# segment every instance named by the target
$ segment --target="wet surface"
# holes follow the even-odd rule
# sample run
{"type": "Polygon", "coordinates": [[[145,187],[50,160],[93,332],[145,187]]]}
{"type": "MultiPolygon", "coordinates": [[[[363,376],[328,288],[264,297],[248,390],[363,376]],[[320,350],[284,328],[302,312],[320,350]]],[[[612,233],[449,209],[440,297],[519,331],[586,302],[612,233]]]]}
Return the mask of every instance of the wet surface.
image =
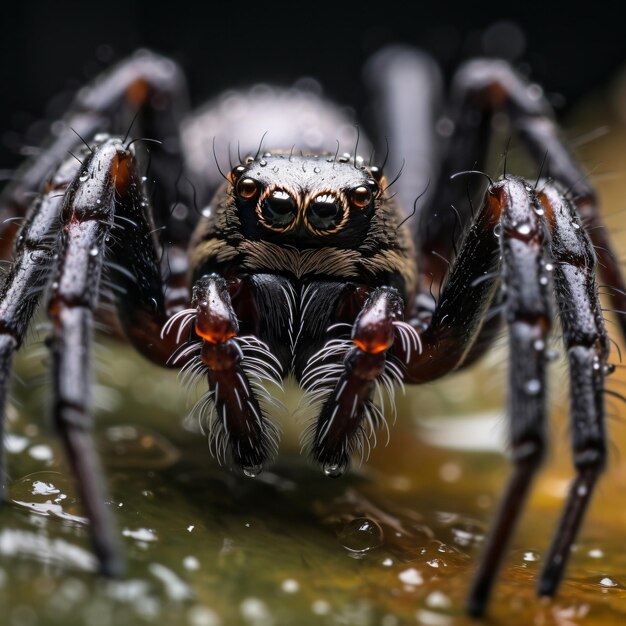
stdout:
{"type": "MultiPolygon", "coordinates": [[[[85,520],[59,445],[46,422],[45,358],[36,346],[17,359],[17,372],[22,382],[16,384],[9,413],[8,464],[11,480],[8,504],[0,509],[0,623],[10,626],[176,624],[195,626],[345,625],[396,626],[406,624],[453,626],[476,623],[463,616],[464,601],[474,567],[509,468],[502,451],[505,355],[502,343],[473,374],[456,375],[443,383],[409,391],[399,402],[399,415],[388,446],[376,447],[369,461],[340,479],[332,479],[299,455],[298,434],[305,426],[282,415],[283,437],[279,461],[253,479],[214,464],[203,436],[183,423],[186,400],[174,374],[151,367],[129,350],[107,341],[98,351],[94,400],[97,410],[96,436],[110,493],[109,506],[115,517],[128,567],[127,579],[108,582],[97,577],[85,520]]],[[[609,625],[626,620],[626,480],[624,405],[615,399],[608,399],[612,452],[609,467],[600,484],[558,596],[550,601],[535,598],[535,581],[571,477],[566,420],[566,372],[558,359],[551,367],[553,418],[551,458],[539,477],[506,560],[486,624],[609,625]]],[[[620,145],[611,133],[585,147],[584,156],[592,162],[616,160],[620,145]]],[[[611,219],[616,231],[625,206],[618,182],[601,183],[606,205],[620,211],[611,219]]],[[[609,380],[609,388],[624,393],[626,373],[619,367],[609,380]]],[[[296,406],[297,398],[288,395],[286,404],[296,406]]]]}

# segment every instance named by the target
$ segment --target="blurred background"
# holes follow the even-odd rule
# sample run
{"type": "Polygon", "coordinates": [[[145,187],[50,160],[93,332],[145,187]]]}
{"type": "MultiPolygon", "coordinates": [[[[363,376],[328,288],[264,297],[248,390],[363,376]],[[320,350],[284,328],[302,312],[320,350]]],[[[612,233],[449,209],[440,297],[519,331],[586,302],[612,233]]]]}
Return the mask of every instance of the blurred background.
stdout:
{"type": "Polygon", "coordinates": [[[224,89],[266,80],[287,84],[304,75],[319,78],[329,95],[360,110],[366,96],[360,79],[363,60],[386,43],[403,42],[425,49],[437,59],[448,76],[462,60],[475,55],[499,56],[510,59],[522,71],[543,85],[553,104],[563,112],[610,79],[626,59],[626,41],[621,20],[610,18],[619,3],[602,3],[601,15],[594,15],[591,5],[568,3],[565,11],[541,2],[508,3],[489,0],[481,2],[421,2],[412,6],[410,18],[400,3],[293,3],[287,11],[279,11],[270,3],[168,3],[141,1],[115,2],[77,2],[50,3],[12,2],[3,8],[0,44],[0,168],[13,167],[25,145],[37,145],[46,125],[32,123],[62,115],[73,92],[89,78],[137,48],[145,46],[173,57],[186,70],[194,105],[224,89]]]}

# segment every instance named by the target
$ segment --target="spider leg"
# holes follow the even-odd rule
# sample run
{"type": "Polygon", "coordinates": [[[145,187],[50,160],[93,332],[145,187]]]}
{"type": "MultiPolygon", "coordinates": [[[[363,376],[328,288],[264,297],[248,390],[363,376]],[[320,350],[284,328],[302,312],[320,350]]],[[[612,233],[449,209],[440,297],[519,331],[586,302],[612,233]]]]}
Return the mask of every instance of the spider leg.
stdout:
{"type": "Polygon", "coordinates": [[[79,91],[59,130],[55,130],[44,150],[38,155],[26,161],[16,173],[15,181],[5,187],[0,197],[0,258],[7,258],[10,254],[10,245],[17,231],[16,221],[10,218],[24,216],[34,193],[38,192],[44,180],[57,170],[69,152],[81,145],[81,138],[90,143],[95,133],[107,131],[123,134],[132,127],[133,134],[141,131],[145,136],[163,141],[163,147],[151,144],[152,169],[163,189],[156,199],[159,225],[167,224],[177,240],[185,239],[193,225],[187,225],[183,230],[170,215],[171,204],[176,200],[176,177],[181,168],[178,144],[178,128],[180,120],[188,110],[185,80],[179,67],[170,60],[144,50],[123,61],[79,91]],[[132,118],[137,113],[137,121],[132,118]]]}
{"type": "MultiPolygon", "coordinates": [[[[407,361],[405,381],[421,383],[437,378],[460,367],[466,358],[471,358],[474,343],[480,338],[484,317],[498,285],[500,264],[505,294],[505,313],[509,328],[509,393],[508,406],[509,436],[514,467],[508,482],[500,508],[488,537],[469,598],[468,611],[473,615],[480,615],[484,610],[503,556],[536,472],[542,460],[545,446],[545,414],[546,410],[545,351],[550,324],[548,281],[544,258],[546,251],[545,230],[539,204],[532,189],[522,179],[509,177],[490,186],[483,205],[465,238],[428,327],[420,334],[423,350],[407,361]]],[[[394,353],[400,349],[396,343],[394,353]]]]}
{"type": "Polygon", "coordinates": [[[118,143],[106,142],[87,157],[84,167],[66,193],[61,218],[61,243],[59,253],[59,265],[48,306],[48,313],[53,325],[50,347],[53,358],[53,420],[64,444],[69,462],[75,475],[79,494],[91,526],[92,542],[103,573],[112,576],[121,574],[123,565],[117,546],[113,522],[108,508],[96,453],[92,442],[89,406],[90,337],[93,313],[97,303],[107,237],[115,211],[115,193],[124,193],[129,180],[125,175],[124,156],[118,143]]]}
{"type": "Polygon", "coordinates": [[[501,257],[505,315],[509,326],[509,432],[514,468],[497,515],[488,537],[469,597],[468,610],[472,615],[481,615],[484,611],[508,542],[545,449],[545,368],[547,339],[551,324],[548,291],[552,272],[570,365],[571,383],[571,425],[575,465],[579,474],[572,485],[564,513],[540,580],[539,590],[542,595],[553,594],[562,576],[570,551],[606,456],[604,425],[603,390],[608,344],[594,277],[595,261],[592,244],[582,226],[572,202],[566,198],[561,187],[547,182],[538,194],[524,180],[508,177],[490,186],[483,206],[466,236],[428,327],[420,335],[424,350],[408,362],[405,381],[426,382],[460,367],[472,355],[473,343],[481,337],[480,321],[499,282],[498,271],[501,257]]]}
{"type": "MultiPolygon", "coordinates": [[[[311,453],[314,459],[322,465],[326,474],[332,477],[340,476],[346,470],[355,451],[361,450],[384,420],[381,409],[371,402],[376,388],[382,384],[388,389],[401,378],[401,370],[393,361],[387,358],[387,352],[394,343],[398,332],[396,323],[401,322],[404,303],[398,292],[391,287],[377,287],[362,306],[352,328],[350,340],[330,340],[315,354],[310,358],[303,374],[301,382],[307,391],[323,403],[312,432],[311,453]],[[336,360],[343,355],[343,362],[336,360]]],[[[412,343],[413,349],[418,349],[416,334],[412,333],[410,337],[402,337],[402,343],[412,343]]]]}
{"type": "MultiPolygon", "coordinates": [[[[22,345],[31,319],[37,307],[45,286],[54,270],[55,263],[53,259],[58,234],[60,209],[65,191],[77,175],[79,165],[74,158],[69,158],[46,186],[46,192],[32,204],[26,221],[15,244],[15,260],[7,274],[0,290],[0,435],[3,431],[4,409],[10,376],[13,354],[22,345]]],[[[0,502],[4,496],[4,448],[0,445],[0,502]]]]}
{"type": "Polygon", "coordinates": [[[209,385],[209,392],[201,399],[200,410],[208,409],[208,419],[209,443],[219,461],[223,461],[228,449],[236,462],[249,477],[258,474],[266,460],[277,452],[279,431],[259,405],[257,394],[265,394],[258,384],[253,386],[250,379],[267,380],[279,384],[283,374],[281,364],[264,343],[253,336],[239,337],[239,323],[233,307],[227,281],[216,274],[203,276],[195,282],[193,292],[193,304],[196,308],[195,321],[195,332],[202,340],[196,343],[198,356],[195,365],[203,364],[209,385]]]}
{"type": "MultiPolygon", "coordinates": [[[[504,61],[483,59],[468,62],[459,69],[453,81],[451,99],[451,119],[454,129],[447,148],[438,185],[432,197],[434,201],[425,214],[429,219],[422,221],[424,228],[419,234],[419,243],[423,281],[428,283],[431,273],[438,274],[432,254],[433,250],[446,259],[452,258],[454,243],[450,237],[458,217],[448,208],[454,204],[459,213],[461,224],[471,222],[471,206],[466,202],[460,202],[468,189],[466,176],[450,182],[450,177],[461,171],[478,169],[484,166],[494,113],[505,112],[510,119],[513,131],[518,134],[533,159],[544,175],[556,180],[567,190],[584,222],[597,254],[600,274],[605,282],[613,288],[609,296],[615,309],[626,310],[626,285],[607,231],[599,214],[597,194],[586,173],[568,149],[562,137],[550,106],[539,87],[531,84],[504,61]]],[[[620,315],[618,320],[623,336],[626,337],[626,318],[620,315]]]]}
{"type": "Polygon", "coordinates": [[[546,183],[538,195],[546,214],[552,235],[551,250],[554,261],[554,280],[565,346],[567,350],[570,374],[570,421],[574,464],[577,474],[570,488],[565,509],[541,573],[538,588],[540,595],[553,595],[562,577],[581,523],[591,498],[597,480],[605,465],[607,448],[604,418],[604,382],[607,371],[609,344],[595,278],[596,260],[592,243],[584,228],[574,205],[560,186],[546,183]]]}
{"type": "Polygon", "coordinates": [[[120,138],[104,138],[93,146],[81,165],[69,159],[47,187],[47,193],[33,209],[16,244],[17,259],[0,292],[1,347],[0,368],[3,376],[0,401],[4,405],[11,355],[22,339],[42,288],[54,268],[54,253],[58,252],[58,264],[48,306],[48,314],[54,325],[50,345],[53,357],[53,420],[64,444],[71,467],[77,479],[77,488],[90,523],[93,543],[103,573],[116,576],[124,569],[116,547],[115,533],[105,501],[105,493],[90,433],[89,396],[89,365],[92,318],[96,311],[103,267],[109,263],[117,287],[120,318],[130,337],[140,346],[145,342],[144,354],[163,365],[180,343],[180,336],[161,334],[161,328],[168,319],[168,295],[164,290],[159,267],[159,255],[149,203],[144,197],[132,146],[126,148],[120,138]]]}

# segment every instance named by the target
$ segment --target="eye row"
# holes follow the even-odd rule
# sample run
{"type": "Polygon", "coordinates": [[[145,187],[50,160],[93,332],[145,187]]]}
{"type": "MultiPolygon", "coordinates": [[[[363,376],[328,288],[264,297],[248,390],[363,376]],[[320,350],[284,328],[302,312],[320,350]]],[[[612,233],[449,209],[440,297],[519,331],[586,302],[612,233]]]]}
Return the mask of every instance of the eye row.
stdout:
{"type": "MultiPolygon", "coordinates": [[[[307,209],[303,215],[304,225],[312,232],[318,234],[330,234],[341,229],[347,221],[350,207],[362,209],[368,206],[373,198],[372,191],[367,186],[362,185],[353,189],[346,195],[340,192],[323,192],[312,198],[308,203],[307,209]]],[[[279,188],[270,188],[263,191],[258,182],[251,178],[243,177],[236,182],[235,189],[238,196],[245,201],[250,201],[259,196],[256,209],[257,213],[262,224],[273,231],[286,232],[296,225],[298,214],[298,204],[295,198],[286,190],[279,188]]]]}

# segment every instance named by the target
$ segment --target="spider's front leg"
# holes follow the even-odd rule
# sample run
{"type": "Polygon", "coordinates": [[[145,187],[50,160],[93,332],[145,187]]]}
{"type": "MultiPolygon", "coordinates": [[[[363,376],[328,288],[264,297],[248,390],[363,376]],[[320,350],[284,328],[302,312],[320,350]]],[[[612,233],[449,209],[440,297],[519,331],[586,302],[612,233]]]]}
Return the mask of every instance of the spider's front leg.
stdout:
{"type": "Polygon", "coordinates": [[[323,403],[321,411],[316,421],[312,445],[312,457],[322,465],[326,474],[333,477],[343,475],[355,450],[362,450],[370,435],[385,421],[380,408],[372,402],[376,387],[382,385],[391,395],[394,382],[402,380],[402,371],[394,357],[389,352],[398,336],[408,356],[414,350],[419,351],[419,337],[413,329],[402,321],[404,303],[398,291],[390,287],[380,287],[373,290],[362,307],[352,327],[350,340],[331,340],[309,360],[302,379],[303,386],[311,393],[327,389],[330,379],[336,383],[323,403]],[[345,352],[343,363],[336,363],[334,357],[345,352]]]}
{"type": "MultiPolygon", "coordinates": [[[[210,391],[200,400],[200,410],[208,410],[208,428],[210,447],[219,461],[224,460],[228,451],[235,461],[249,477],[258,474],[266,460],[277,452],[278,430],[261,408],[256,395],[264,393],[257,383],[251,383],[251,379],[264,379],[279,383],[282,376],[282,365],[264,343],[251,336],[239,337],[239,323],[232,304],[228,281],[216,274],[202,276],[194,285],[193,294],[195,333],[201,340],[185,347],[172,359],[175,364],[179,358],[188,359],[184,368],[192,374],[206,374],[210,391]]],[[[230,287],[237,292],[241,289],[240,280],[230,281],[230,287]]]]}

